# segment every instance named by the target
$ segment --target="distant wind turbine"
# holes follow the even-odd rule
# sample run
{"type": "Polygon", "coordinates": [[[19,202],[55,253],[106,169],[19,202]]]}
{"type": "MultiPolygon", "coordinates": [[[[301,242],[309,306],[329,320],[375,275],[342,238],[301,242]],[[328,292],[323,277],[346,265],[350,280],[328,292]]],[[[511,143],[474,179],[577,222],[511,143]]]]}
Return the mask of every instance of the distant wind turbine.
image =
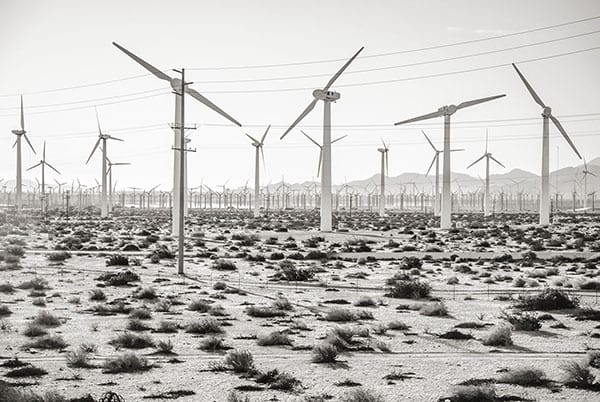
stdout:
{"type": "Polygon", "coordinates": [[[493,157],[491,153],[488,150],[488,133],[486,129],[486,138],[485,153],[478,159],[469,165],[467,169],[471,167],[477,163],[485,158],[486,160],[485,186],[484,197],[484,216],[490,216],[490,177],[489,173],[490,159],[505,168],[503,164],[493,157]]]}
{"type": "Polygon", "coordinates": [[[437,117],[444,117],[444,126],[443,173],[442,196],[442,203],[440,225],[441,229],[451,229],[451,184],[450,141],[450,128],[451,116],[458,110],[500,98],[505,96],[505,94],[467,101],[461,103],[457,105],[442,106],[435,112],[413,118],[395,123],[394,125],[398,125],[426,120],[437,117]]]}
{"type": "Polygon", "coordinates": [[[389,144],[386,145],[382,138],[383,148],[378,148],[378,150],[381,154],[381,163],[380,190],[381,190],[380,194],[379,213],[380,217],[385,217],[385,179],[389,171],[389,161],[388,156],[389,148],[389,144]]]}
{"type": "Polygon", "coordinates": [[[318,100],[324,101],[324,115],[322,149],[323,153],[322,157],[323,173],[321,177],[321,194],[320,227],[321,231],[328,232],[332,230],[332,200],[331,177],[331,103],[340,99],[340,93],[329,90],[334,83],[339,77],[362,51],[365,47],[361,47],[342,67],[328,82],[323,89],[315,89],[312,94],[314,98],[300,115],[284,133],[281,137],[282,139],[313,110],[318,100]]]}
{"type": "MultiPolygon", "coordinates": [[[[318,162],[318,166],[317,177],[319,177],[323,163],[323,146],[303,131],[301,130],[302,134],[305,136],[320,149],[318,162]]],[[[347,135],[343,135],[343,136],[337,138],[331,141],[330,144],[334,144],[335,142],[339,141],[344,138],[348,136],[347,135]]]]}
{"type": "Polygon", "coordinates": [[[45,188],[45,166],[47,166],[53,170],[60,175],[61,173],[56,169],[52,165],[46,161],[46,152],[45,154],[46,146],[46,142],[44,141],[42,158],[39,163],[27,169],[27,171],[31,170],[41,165],[41,172],[42,176],[41,185],[41,193],[42,211],[44,212],[46,211],[45,188]]]}
{"type": "Polygon", "coordinates": [[[101,152],[102,150],[102,164],[101,187],[101,217],[104,218],[108,216],[108,210],[107,185],[107,141],[108,139],[120,141],[124,141],[123,140],[104,133],[102,132],[97,111],[96,109],[96,116],[98,131],[98,138],[86,162],[86,164],[89,162],[96,150],[102,141],[101,152]]]}
{"type": "Polygon", "coordinates": [[[26,134],[24,118],[23,99],[21,95],[20,112],[20,116],[21,130],[12,130],[12,133],[17,136],[16,140],[13,146],[13,149],[16,145],[17,150],[16,183],[16,191],[15,202],[17,209],[22,209],[22,179],[21,142],[21,138],[24,137],[27,143],[35,155],[36,152],[26,134]]]}
{"type": "Polygon", "coordinates": [[[182,115],[183,95],[186,93],[203,104],[221,115],[236,125],[241,127],[240,123],[209,100],[198,92],[187,85],[182,85],[181,79],[177,78],[173,78],[116,43],[112,44],[119,49],[155,76],[160,79],[168,82],[176,94],[175,99],[175,124],[173,125],[174,135],[174,165],[173,196],[172,233],[177,236],[179,232],[180,213],[181,205],[185,206],[188,204],[179,200],[181,193],[185,199],[187,192],[185,186],[185,181],[180,179],[180,173],[181,165],[180,158],[181,150],[185,144],[179,135],[182,130],[182,115]],[[183,192],[179,187],[184,185],[183,192]],[[181,93],[182,87],[184,88],[184,93],[181,93]]]}
{"type": "Polygon", "coordinates": [[[264,166],[264,153],[263,148],[264,142],[271,125],[269,125],[265,131],[260,141],[256,139],[248,134],[245,135],[252,140],[252,144],[255,148],[255,172],[254,195],[254,207],[253,216],[257,219],[260,215],[260,158],[262,155],[263,164],[264,166]]]}
{"type": "Polygon", "coordinates": [[[106,161],[108,165],[108,171],[107,169],[108,179],[108,186],[109,190],[108,199],[108,211],[111,212],[113,208],[113,193],[114,191],[112,177],[113,170],[113,166],[118,166],[131,165],[131,163],[125,162],[114,162],[116,163],[111,162],[109,158],[107,157],[106,156],[106,161]]]}
{"type": "Polygon", "coordinates": [[[581,160],[581,156],[558,119],[552,115],[551,107],[545,105],[533,88],[522,74],[515,64],[512,64],[520,78],[535,102],[543,108],[542,116],[543,118],[542,144],[542,160],[541,177],[540,208],[539,225],[548,225],[550,222],[550,197],[549,192],[550,188],[549,173],[549,120],[552,120],[553,123],[581,160]]]}
{"type": "Polygon", "coordinates": [[[587,191],[588,186],[587,185],[587,176],[590,175],[595,177],[596,176],[593,172],[589,170],[585,158],[583,158],[584,164],[584,168],[582,171],[582,178],[584,182],[584,208],[587,208],[589,195],[587,191]]]}

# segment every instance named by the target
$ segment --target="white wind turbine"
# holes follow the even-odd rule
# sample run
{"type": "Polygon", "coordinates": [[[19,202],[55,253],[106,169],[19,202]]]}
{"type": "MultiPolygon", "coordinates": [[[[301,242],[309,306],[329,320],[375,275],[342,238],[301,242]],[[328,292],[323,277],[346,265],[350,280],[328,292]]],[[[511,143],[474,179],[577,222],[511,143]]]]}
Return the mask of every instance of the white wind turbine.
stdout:
{"type": "Polygon", "coordinates": [[[522,74],[515,64],[512,64],[520,78],[535,102],[543,108],[542,114],[543,120],[542,143],[542,162],[540,202],[539,201],[540,208],[539,225],[548,225],[550,222],[550,199],[549,190],[550,185],[549,178],[549,120],[552,120],[553,123],[581,160],[581,156],[558,119],[552,115],[552,111],[550,107],[546,106],[522,74]]]}
{"type": "Polygon", "coordinates": [[[260,141],[257,140],[253,137],[248,134],[245,135],[252,140],[252,144],[255,148],[255,172],[254,195],[254,207],[253,216],[257,219],[260,215],[260,156],[262,156],[263,164],[264,166],[264,155],[263,148],[264,142],[271,125],[269,125],[265,131],[260,141]]]}
{"type": "Polygon", "coordinates": [[[98,147],[102,141],[101,149],[102,153],[101,197],[101,217],[104,218],[108,216],[108,212],[109,210],[108,206],[107,187],[107,141],[108,139],[120,141],[124,141],[123,140],[104,133],[102,132],[101,127],[99,121],[97,110],[96,111],[96,116],[98,131],[98,138],[86,162],[86,166],[87,165],[98,147]]]}
{"type": "Polygon", "coordinates": [[[46,146],[46,142],[44,141],[42,158],[39,163],[27,169],[27,171],[31,170],[41,165],[41,195],[40,195],[42,207],[42,212],[46,212],[46,207],[45,180],[45,167],[47,166],[53,170],[60,175],[61,173],[56,169],[52,165],[46,161],[45,154],[46,146]]]}
{"type": "Polygon", "coordinates": [[[37,154],[33,147],[26,134],[24,119],[23,98],[21,95],[20,110],[20,116],[21,130],[12,130],[12,133],[17,136],[16,140],[13,146],[13,149],[16,145],[17,151],[16,181],[16,189],[15,202],[17,209],[22,209],[22,179],[21,142],[21,138],[24,137],[27,143],[35,154],[37,154]]]}
{"type": "Polygon", "coordinates": [[[596,176],[593,172],[589,170],[585,158],[583,158],[584,165],[584,169],[582,171],[583,178],[584,184],[584,203],[583,207],[587,209],[589,195],[587,191],[588,186],[587,185],[587,176],[590,175],[595,177],[596,176]]]}
{"type": "Polygon", "coordinates": [[[109,212],[111,212],[113,208],[113,182],[112,180],[113,166],[116,166],[131,165],[131,163],[125,162],[114,162],[116,163],[111,162],[109,158],[107,156],[106,159],[108,166],[107,175],[108,173],[108,187],[109,191],[108,198],[108,208],[109,212]]]}
{"type": "Polygon", "coordinates": [[[173,125],[174,137],[174,164],[173,195],[172,232],[175,236],[179,233],[180,211],[180,205],[187,205],[187,203],[179,200],[181,192],[186,198],[187,192],[185,186],[185,180],[181,185],[184,187],[182,192],[180,188],[180,172],[181,167],[180,156],[180,151],[184,145],[180,135],[182,122],[182,115],[181,111],[183,103],[183,94],[177,95],[183,87],[185,92],[206,106],[223,116],[236,125],[241,127],[240,123],[209,100],[198,92],[187,85],[182,85],[181,79],[176,78],[172,78],[164,72],[153,66],[113,41],[115,46],[159,79],[168,81],[170,85],[176,94],[175,99],[175,124],[173,125]]]}
{"type": "MultiPolygon", "coordinates": [[[[440,216],[440,208],[439,185],[439,156],[443,151],[437,149],[429,138],[423,130],[421,131],[430,145],[434,149],[435,154],[425,176],[429,176],[428,175],[435,162],[435,170],[434,203],[434,216],[440,216]]],[[[451,149],[450,152],[463,151],[465,149],[451,149]]]]}
{"type": "Polygon", "coordinates": [[[281,137],[282,139],[303,119],[313,110],[318,100],[322,100],[324,104],[323,142],[322,149],[323,153],[322,157],[323,173],[321,177],[321,206],[320,213],[321,231],[327,232],[332,230],[332,200],[331,177],[331,103],[340,99],[340,93],[329,90],[334,83],[365,47],[361,47],[342,67],[328,82],[323,89],[315,89],[312,94],[314,98],[308,106],[284,133],[281,137]]]}
{"type": "Polygon", "coordinates": [[[484,216],[490,216],[490,178],[489,171],[490,163],[490,159],[505,168],[503,164],[493,157],[491,153],[488,150],[488,133],[486,129],[486,140],[485,151],[483,155],[478,159],[469,165],[467,169],[471,167],[477,163],[485,158],[486,160],[485,186],[484,197],[484,216]]]}
{"type": "MultiPolygon", "coordinates": [[[[302,134],[305,136],[312,142],[320,149],[319,155],[318,166],[317,177],[319,177],[322,165],[323,165],[323,146],[316,141],[311,137],[303,131],[301,130],[302,134]]],[[[343,136],[337,138],[331,141],[330,144],[334,144],[335,142],[339,141],[344,138],[348,136],[347,135],[343,135],[343,136]]]]}
{"type": "Polygon", "coordinates": [[[389,148],[389,144],[386,145],[382,138],[383,148],[378,148],[378,150],[381,154],[381,175],[380,194],[379,213],[380,217],[384,217],[385,213],[385,178],[389,171],[389,161],[388,156],[389,148]]]}
{"type": "Polygon", "coordinates": [[[442,203],[440,225],[441,229],[451,229],[451,188],[450,137],[450,128],[451,116],[458,110],[500,98],[505,96],[505,94],[467,101],[461,103],[457,105],[444,106],[440,108],[435,112],[413,118],[395,123],[394,125],[398,125],[425,120],[437,117],[444,117],[444,127],[443,172],[442,197],[442,203]]]}

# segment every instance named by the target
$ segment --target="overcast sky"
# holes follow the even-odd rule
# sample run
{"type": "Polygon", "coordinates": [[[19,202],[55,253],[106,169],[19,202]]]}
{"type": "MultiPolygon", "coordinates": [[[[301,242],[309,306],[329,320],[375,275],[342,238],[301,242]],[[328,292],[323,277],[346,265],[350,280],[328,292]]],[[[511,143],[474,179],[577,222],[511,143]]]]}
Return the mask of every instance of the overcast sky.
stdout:
{"type": "MultiPolygon", "coordinates": [[[[100,154],[84,165],[97,137],[94,108],[97,104],[103,130],[126,141],[109,143],[108,154],[112,161],[133,163],[114,171],[119,187],[172,187],[173,134],[168,125],[174,118],[174,98],[167,83],[154,77],[112,45],[114,40],[162,70],[185,67],[195,88],[243,124],[241,129],[187,96],[186,123],[199,125],[191,136],[196,153],[189,154],[190,186],[221,184],[228,180],[228,187],[253,182],[254,150],[244,133],[259,137],[269,123],[273,125],[265,143],[266,170],[263,181],[305,181],[316,176],[318,149],[296,129],[280,142],[279,137],[312,99],[312,89],[323,87],[330,77],[361,45],[366,48],[334,86],[342,98],[332,106],[333,136],[349,134],[333,148],[333,182],[365,178],[378,172],[381,138],[391,144],[389,174],[393,176],[405,172],[425,172],[433,155],[419,130],[425,129],[435,143],[442,147],[442,118],[397,128],[392,123],[436,110],[440,106],[497,94],[507,94],[505,98],[458,112],[453,116],[452,144],[467,151],[453,154],[452,171],[483,175],[484,164],[465,169],[484,152],[486,127],[490,137],[490,152],[510,169],[519,168],[539,174],[541,159],[541,113],[510,66],[453,74],[443,74],[575,52],[583,52],[519,64],[523,73],[564,125],[582,154],[589,160],[600,155],[600,74],[600,49],[585,51],[600,44],[600,19],[525,34],[461,45],[411,52],[405,51],[486,38],[600,16],[599,1],[411,1],[124,1],[53,1],[1,0],[0,5],[0,178],[14,179],[16,158],[11,130],[18,128],[19,94],[24,93],[27,133],[38,152],[47,140],[47,158],[63,175],[49,174],[49,178],[71,183],[75,177],[88,184],[100,178],[100,154]],[[547,41],[551,42],[509,50],[500,50],[547,41]]],[[[551,169],[579,164],[575,155],[553,127],[551,131],[551,169]]],[[[321,102],[299,127],[321,141],[323,107],[321,102]]],[[[23,149],[24,169],[40,160],[27,148],[23,149]]],[[[24,176],[32,181],[39,172],[29,171],[24,176]]],[[[496,165],[492,173],[505,171],[496,165]]]]}

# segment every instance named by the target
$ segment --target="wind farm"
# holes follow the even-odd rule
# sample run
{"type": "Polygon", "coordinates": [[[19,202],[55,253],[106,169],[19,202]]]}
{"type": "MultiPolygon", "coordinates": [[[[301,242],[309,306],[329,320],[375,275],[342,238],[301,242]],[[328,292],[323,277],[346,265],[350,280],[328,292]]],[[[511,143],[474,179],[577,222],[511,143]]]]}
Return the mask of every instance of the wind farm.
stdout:
{"type": "Polygon", "coordinates": [[[600,113],[595,102],[600,85],[600,6],[588,0],[487,3],[424,4],[348,2],[248,3],[235,0],[227,5],[183,1],[171,10],[156,2],[23,3],[9,0],[0,7],[0,28],[19,35],[3,35],[0,44],[5,56],[0,73],[0,255],[0,402],[125,402],[147,400],[250,402],[259,401],[348,402],[445,401],[592,401],[600,391],[600,203],[600,113]]]}

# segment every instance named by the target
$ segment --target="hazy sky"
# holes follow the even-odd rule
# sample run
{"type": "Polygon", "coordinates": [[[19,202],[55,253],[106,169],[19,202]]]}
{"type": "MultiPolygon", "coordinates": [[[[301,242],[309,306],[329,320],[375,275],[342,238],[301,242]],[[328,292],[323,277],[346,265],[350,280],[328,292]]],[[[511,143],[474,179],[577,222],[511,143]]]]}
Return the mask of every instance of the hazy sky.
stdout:
{"type": "MultiPolygon", "coordinates": [[[[441,106],[505,92],[505,98],[455,113],[452,134],[453,145],[467,150],[453,155],[453,171],[484,174],[483,163],[467,171],[466,166],[483,154],[486,127],[489,131],[491,152],[510,169],[517,167],[540,174],[541,113],[510,66],[427,78],[415,78],[551,56],[600,46],[600,29],[600,19],[522,35],[476,43],[412,52],[404,51],[506,34],[600,15],[599,1],[369,1],[112,1],[53,1],[1,0],[0,5],[0,178],[15,179],[14,129],[18,128],[18,94],[24,93],[27,134],[39,152],[47,140],[47,160],[63,173],[48,178],[69,182],[76,177],[89,185],[100,176],[100,154],[84,165],[97,136],[93,106],[97,104],[103,130],[126,141],[109,143],[108,152],[112,161],[133,163],[114,171],[119,187],[172,187],[172,132],[168,125],[174,118],[174,98],[167,83],[156,79],[111,44],[114,40],[161,69],[185,67],[194,87],[242,123],[241,129],[187,96],[187,123],[200,125],[190,136],[197,152],[189,155],[190,185],[209,184],[243,185],[249,178],[253,183],[254,150],[244,133],[259,137],[269,123],[273,125],[265,144],[266,168],[263,182],[311,180],[316,174],[318,149],[295,130],[280,142],[279,137],[312,99],[312,89],[322,87],[347,58],[362,46],[366,48],[334,86],[342,96],[332,107],[333,136],[347,134],[333,149],[333,180],[337,183],[378,173],[381,138],[391,143],[389,175],[426,170],[433,155],[419,130],[425,129],[436,144],[442,145],[442,118],[398,128],[392,123],[436,110],[441,106]],[[499,50],[580,35],[586,35],[513,50],[499,50]],[[83,88],[54,91],[61,88],[78,86],[83,88]]],[[[600,108],[597,97],[600,90],[600,49],[521,64],[521,70],[562,123],[587,160],[600,155],[600,108]]],[[[553,127],[551,131],[551,170],[557,167],[556,150],[559,146],[559,167],[579,164],[575,155],[553,127]]],[[[299,126],[321,142],[323,111],[321,102],[299,126]]],[[[27,148],[23,151],[24,169],[40,160],[27,148]]],[[[32,181],[39,172],[29,171],[24,176],[32,181]]],[[[505,171],[496,165],[494,173],[505,171]]]]}

